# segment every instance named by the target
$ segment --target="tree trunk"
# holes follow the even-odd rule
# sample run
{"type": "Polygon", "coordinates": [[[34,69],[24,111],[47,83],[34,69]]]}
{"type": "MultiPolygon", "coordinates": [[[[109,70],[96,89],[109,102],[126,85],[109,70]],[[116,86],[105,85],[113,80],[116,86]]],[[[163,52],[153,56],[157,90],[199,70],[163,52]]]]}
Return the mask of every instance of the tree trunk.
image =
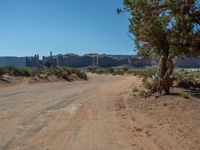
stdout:
{"type": "Polygon", "coordinates": [[[173,84],[174,78],[170,78],[171,74],[172,75],[174,67],[174,65],[172,61],[172,60],[167,57],[163,55],[160,57],[159,68],[158,75],[154,82],[154,85],[151,92],[154,93],[158,93],[164,95],[166,95],[170,93],[170,89],[173,84]]]}

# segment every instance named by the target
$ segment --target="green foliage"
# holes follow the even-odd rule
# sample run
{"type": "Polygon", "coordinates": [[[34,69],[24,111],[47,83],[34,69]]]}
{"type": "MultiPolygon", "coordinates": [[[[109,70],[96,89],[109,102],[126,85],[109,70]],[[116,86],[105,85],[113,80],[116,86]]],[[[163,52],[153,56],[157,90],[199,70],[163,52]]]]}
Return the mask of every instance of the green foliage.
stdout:
{"type": "MultiPolygon", "coordinates": [[[[199,18],[200,14],[199,7],[200,9],[200,4],[198,0],[186,1],[163,0],[161,1],[153,0],[149,1],[145,0],[124,0],[125,10],[129,11],[131,14],[129,29],[130,33],[133,33],[135,37],[135,41],[139,54],[144,56],[148,56],[154,54],[161,55],[165,55],[172,58],[176,56],[183,55],[195,56],[200,55],[200,50],[199,52],[200,46],[199,42],[200,40],[200,23],[199,18]]],[[[118,12],[122,11],[124,10],[118,10],[118,12]]]]}
{"type": "Polygon", "coordinates": [[[88,72],[99,74],[111,74],[115,76],[116,75],[123,75],[128,72],[126,70],[125,72],[122,68],[122,70],[120,69],[116,69],[114,70],[113,68],[110,68],[106,69],[89,69],[88,72]]]}
{"type": "Polygon", "coordinates": [[[122,70],[119,69],[115,70],[113,74],[114,76],[117,75],[124,75],[126,73],[122,70]]]}
{"type": "Polygon", "coordinates": [[[44,65],[45,67],[49,68],[53,67],[52,66],[50,62],[46,62],[44,65]]]}
{"type": "Polygon", "coordinates": [[[200,78],[200,70],[195,71],[191,71],[182,69],[182,70],[177,71],[174,73],[175,77],[180,78],[200,78]]]}
{"type": "Polygon", "coordinates": [[[114,69],[112,68],[108,68],[107,71],[108,73],[113,74],[114,73],[114,69]]]}
{"type": "Polygon", "coordinates": [[[144,91],[140,91],[139,94],[139,96],[144,97],[148,94],[144,91]]]}
{"type": "Polygon", "coordinates": [[[88,72],[95,73],[97,69],[96,67],[88,67],[88,72]]]}
{"type": "Polygon", "coordinates": [[[131,15],[129,28],[129,32],[134,35],[135,44],[139,55],[146,56],[156,55],[160,57],[158,80],[162,80],[165,82],[155,82],[159,85],[154,85],[159,87],[156,92],[169,94],[171,83],[171,76],[173,72],[174,64],[173,66],[172,58],[179,56],[196,56],[200,55],[200,5],[199,0],[184,1],[182,0],[164,0],[160,1],[156,0],[124,0],[124,6],[125,6],[123,10],[118,10],[118,12],[129,11],[131,15]]]}
{"type": "Polygon", "coordinates": [[[23,68],[25,69],[20,69],[19,72],[19,76],[23,76],[28,77],[32,76],[33,71],[32,70],[28,68],[23,68]]]}
{"type": "Polygon", "coordinates": [[[139,92],[139,89],[137,87],[133,86],[132,90],[132,94],[133,93],[139,92]]]}
{"type": "Polygon", "coordinates": [[[129,68],[128,70],[128,67],[124,67],[122,68],[123,72],[128,72],[129,68]]]}
{"type": "Polygon", "coordinates": [[[148,69],[140,69],[129,71],[129,74],[138,75],[138,76],[146,78],[151,77],[154,75],[155,75],[157,69],[155,68],[152,68],[148,69]]]}
{"type": "Polygon", "coordinates": [[[116,75],[124,75],[125,73],[135,75],[137,75],[141,77],[153,77],[151,76],[155,75],[157,69],[156,68],[142,69],[137,69],[129,70],[128,68],[116,69],[114,70],[113,68],[109,68],[107,69],[99,69],[91,70],[89,71],[88,69],[89,72],[99,74],[111,74],[115,76],[116,75]]]}
{"type": "Polygon", "coordinates": [[[143,81],[142,79],[144,87],[148,90],[152,89],[153,85],[153,81],[147,78],[143,78],[143,81]]]}
{"type": "MultiPolygon", "coordinates": [[[[78,70],[80,69],[73,69],[75,68],[71,69],[71,74],[75,74],[80,78],[87,80],[87,74],[85,72],[78,70]]],[[[68,70],[69,72],[69,69],[68,70]]]]}
{"type": "Polygon", "coordinates": [[[195,88],[200,87],[200,72],[199,70],[195,71],[186,70],[182,69],[182,70],[175,71],[174,75],[177,80],[177,85],[178,87],[187,88],[191,88],[191,87],[195,88]]]}
{"type": "Polygon", "coordinates": [[[21,76],[30,77],[32,73],[32,70],[27,68],[19,69],[13,66],[7,66],[5,67],[0,67],[0,74],[1,76],[7,74],[11,76],[21,76]]]}

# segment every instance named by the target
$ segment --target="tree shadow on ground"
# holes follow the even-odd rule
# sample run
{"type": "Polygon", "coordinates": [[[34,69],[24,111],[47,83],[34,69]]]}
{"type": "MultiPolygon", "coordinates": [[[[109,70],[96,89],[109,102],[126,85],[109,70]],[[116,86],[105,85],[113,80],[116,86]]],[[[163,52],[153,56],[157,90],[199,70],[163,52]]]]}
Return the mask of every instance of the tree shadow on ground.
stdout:
{"type": "Polygon", "coordinates": [[[173,89],[168,96],[173,96],[171,97],[176,96],[184,96],[181,94],[185,93],[189,93],[187,94],[192,96],[192,97],[200,99],[200,88],[198,87],[177,87],[173,89]]]}

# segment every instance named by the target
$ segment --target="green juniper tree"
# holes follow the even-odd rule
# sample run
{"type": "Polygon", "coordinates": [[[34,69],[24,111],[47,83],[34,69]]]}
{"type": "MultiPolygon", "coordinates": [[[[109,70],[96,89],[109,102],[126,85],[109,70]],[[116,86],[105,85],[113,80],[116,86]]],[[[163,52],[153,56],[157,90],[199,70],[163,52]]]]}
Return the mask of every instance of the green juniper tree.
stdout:
{"type": "Polygon", "coordinates": [[[200,55],[200,0],[124,0],[124,9],[118,9],[118,13],[125,11],[129,11],[131,15],[129,28],[129,32],[133,33],[138,52],[140,55],[145,56],[156,55],[160,57],[159,66],[158,77],[155,81],[155,84],[151,92],[158,92],[164,94],[168,94],[172,85],[173,79],[171,76],[172,75],[174,66],[172,60],[174,57],[183,56],[196,56],[200,55]]]}

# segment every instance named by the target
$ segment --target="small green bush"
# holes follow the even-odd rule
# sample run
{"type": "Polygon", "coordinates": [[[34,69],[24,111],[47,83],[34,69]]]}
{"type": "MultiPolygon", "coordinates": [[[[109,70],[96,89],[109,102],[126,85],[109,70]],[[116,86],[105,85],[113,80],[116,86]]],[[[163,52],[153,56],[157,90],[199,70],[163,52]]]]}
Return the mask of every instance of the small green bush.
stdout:
{"type": "Polygon", "coordinates": [[[151,80],[147,78],[143,78],[142,82],[143,82],[144,87],[149,90],[150,89],[152,89],[153,85],[153,81],[151,81],[151,80]]]}
{"type": "Polygon", "coordinates": [[[144,91],[140,91],[139,94],[139,96],[144,97],[146,96],[146,92],[144,91]]]}
{"type": "Polygon", "coordinates": [[[19,69],[13,66],[6,66],[4,67],[0,67],[0,74],[1,76],[7,74],[11,76],[21,76],[30,77],[32,74],[32,70],[27,68],[19,69]]]}
{"type": "Polygon", "coordinates": [[[138,76],[146,78],[151,77],[154,75],[155,75],[155,74],[157,70],[156,68],[152,68],[148,69],[143,69],[133,70],[128,72],[129,74],[138,75],[138,76]]]}
{"type": "Polygon", "coordinates": [[[112,68],[108,68],[107,71],[108,73],[113,74],[114,73],[114,69],[112,68]]]}
{"type": "Polygon", "coordinates": [[[123,72],[128,72],[129,68],[128,70],[128,67],[124,67],[122,68],[123,72]]]}
{"type": "Polygon", "coordinates": [[[188,99],[190,99],[190,97],[189,93],[184,92],[180,94],[183,98],[188,99]]]}
{"type": "Polygon", "coordinates": [[[200,72],[199,70],[195,71],[190,71],[182,69],[182,70],[175,71],[174,74],[174,75],[176,79],[177,86],[185,88],[195,87],[193,88],[200,87],[200,72]]]}
{"type": "Polygon", "coordinates": [[[96,67],[88,67],[88,72],[95,73],[97,69],[96,67]]]}
{"type": "Polygon", "coordinates": [[[138,88],[134,86],[132,89],[132,92],[135,93],[135,92],[139,92],[138,88]]]}

